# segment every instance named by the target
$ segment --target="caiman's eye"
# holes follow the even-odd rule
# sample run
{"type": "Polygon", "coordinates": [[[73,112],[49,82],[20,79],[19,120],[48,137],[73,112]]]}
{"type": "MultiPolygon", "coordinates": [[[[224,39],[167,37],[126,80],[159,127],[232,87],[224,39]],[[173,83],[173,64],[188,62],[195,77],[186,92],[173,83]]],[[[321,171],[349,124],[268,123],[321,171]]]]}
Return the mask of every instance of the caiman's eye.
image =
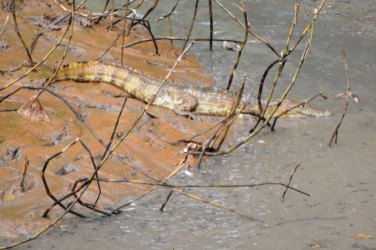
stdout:
{"type": "Polygon", "coordinates": [[[307,108],[308,106],[308,104],[306,103],[301,104],[299,107],[302,108],[307,108]]]}

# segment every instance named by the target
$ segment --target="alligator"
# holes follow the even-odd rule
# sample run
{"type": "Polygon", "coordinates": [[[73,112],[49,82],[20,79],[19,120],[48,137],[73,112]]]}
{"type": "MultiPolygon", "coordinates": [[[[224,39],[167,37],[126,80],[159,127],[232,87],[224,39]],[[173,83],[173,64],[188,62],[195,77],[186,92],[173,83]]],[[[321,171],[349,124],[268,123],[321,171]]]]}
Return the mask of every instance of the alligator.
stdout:
{"type": "MultiPolygon", "coordinates": [[[[206,87],[202,88],[197,87],[170,85],[172,84],[165,84],[159,89],[161,83],[159,83],[149,77],[129,68],[106,64],[96,61],[78,62],[67,64],[60,68],[53,81],[70,80],[81,82],[103,82],[115,85],[126,91],[131,96],[146,103],[155,98],[151,104],[173,110],[176,114],[185,115],[192,117],[196,115],[221,116],[227,116],[231,112],[233,104],[237,94],[233,92],[206,87]],[[154,97],[158,90],[158,94],[154,97]]],[[[284,99],[274,116],[281,114],[295,106],[297,107],[287,112],[282,116],[291,117],[324,117],[332,115],[329,111],[324,111],[313,107],[307,103],[297,106],[299,102],[284,99]]],[[[238,106],[241,113],[246,114],[259,115],[259,109],[257,103],[251,103],[243,98],[238,106]]],[[[267,117],[278,103],[277,101],[271,101],[265,115],[267,117]]]]}

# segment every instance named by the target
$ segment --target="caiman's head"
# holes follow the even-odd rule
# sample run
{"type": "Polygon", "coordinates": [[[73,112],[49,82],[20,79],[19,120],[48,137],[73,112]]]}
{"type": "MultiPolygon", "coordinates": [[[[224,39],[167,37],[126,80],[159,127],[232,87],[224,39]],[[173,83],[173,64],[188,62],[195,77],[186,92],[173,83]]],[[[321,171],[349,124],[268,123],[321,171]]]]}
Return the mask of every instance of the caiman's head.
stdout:
{"type": "MultiPolygon", "coordinates": [[[[321,110],[312,106],[308,103],[306,103],[299,105],[299,101],[284,100],[274,115],[276,117],[283,113],[287,110],[289,110],[287,113],[283,114],[283,117],[325,117],[331,116],[333,114],[328,110],[321,110]]],[[[246,105],[243,111],[245,113],[258,113],[258,104],[246,105]]],[[[277,101],[271,101],[265,115],[266,117],[270,115],[274,109],[277,104],[277,101]]]]}

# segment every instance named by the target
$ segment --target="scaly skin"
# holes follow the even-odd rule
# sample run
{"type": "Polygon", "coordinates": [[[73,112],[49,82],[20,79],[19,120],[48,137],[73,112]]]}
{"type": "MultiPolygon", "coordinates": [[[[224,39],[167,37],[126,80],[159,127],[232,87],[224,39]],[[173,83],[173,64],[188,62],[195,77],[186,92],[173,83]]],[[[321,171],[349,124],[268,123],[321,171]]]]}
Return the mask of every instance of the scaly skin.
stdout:
{"type": "MultiPolygon", "coordinates": [[[[64,80],[70,80],[82,82],[106,82],[118,86],[134,97],[144,102],[148,102],[158,90],[160,84],[147,77],[129,69],[97,62],[78,62],[66,65],[61,68],[54,79],[55,81],[64,80]]],[[[158,106],[174,110],[178,114],[187,114],[219,116],[225,116],[229,114],[235,97],[235,93],[227,91],[210,88],[199,88],[184,86],[169,85],[165,83],[161,88],[158,94],[152,104],[158,106]]],[[[329,111],[324,111],[314,108],[309,105],[305,105],[296,108],[288,112],[283,116],[294,117],[304,117],[308,116],[315,117],[322,117],[331,115],[329,111]]],[[[259,114],[258,104],[250,104],[243,100],[238,107],[244,107],[241,113],[248,114],[259,114]]],[[[276,116],[297,105],[297,102],[285,100],[274,115],[276,116]]],[[[265,116],[270,115],[277,102],[271,102],[265,116]]]]}

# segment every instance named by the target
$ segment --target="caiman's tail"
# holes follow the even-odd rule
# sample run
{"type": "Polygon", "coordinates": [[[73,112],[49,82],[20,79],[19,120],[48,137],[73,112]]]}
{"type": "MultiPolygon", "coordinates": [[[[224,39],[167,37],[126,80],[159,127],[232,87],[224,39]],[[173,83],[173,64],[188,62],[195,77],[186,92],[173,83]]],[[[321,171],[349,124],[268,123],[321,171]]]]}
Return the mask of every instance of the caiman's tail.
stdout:
{"type": "Polygon", "coordinates": [[[94,61],[87,62],[83,61],[84,62],[77,62],[68,64],[61,67],[56,75],[54,79],[55,81],[66,80],[70,80],[86,82],[101,82],[99,81],[107,82],[106,80],[112,81],[112,79],[109,79],[113,74],[109,72],[110,67],[114,72],[117,67],[113,66],[106,65],[106,67],[102,64],[98,62],[94,61]]]}
{"type": "Polygon", "coordinates": [[[90,61],[88,62],[81,62],[71,63],[62,67],[58,72],[54,80],[54,81],[65,80],[71,80],[81,82],[104,82],[115,85],[126,91],[129,94],[142,101],[147,101],[152,95],[148,93],[155,93],[157,85],[153,84],[154,82],[147,77],[142,75],[131,69],[102,63],[94,61],[90,61]]]}

